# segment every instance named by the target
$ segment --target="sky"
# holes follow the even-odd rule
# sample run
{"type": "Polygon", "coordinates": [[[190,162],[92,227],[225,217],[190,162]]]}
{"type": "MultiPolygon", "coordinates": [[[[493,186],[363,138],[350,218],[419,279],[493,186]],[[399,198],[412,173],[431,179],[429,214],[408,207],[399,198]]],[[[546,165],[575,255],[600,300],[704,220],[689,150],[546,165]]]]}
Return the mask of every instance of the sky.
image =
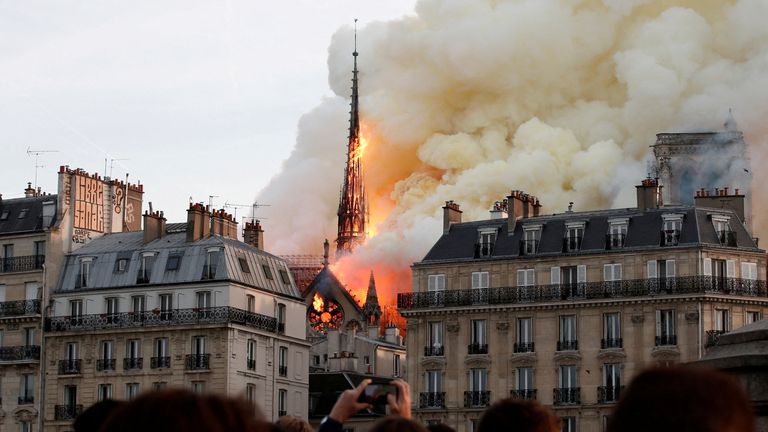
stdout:
{"type": "MultiPolygon", "coordinates": [[[[298,119],[325,98],[336,97],[328,85],[328,49],[333,33],[358,19],[361,27],[376,21],[396,19],[413,12],[414,0],[382,0],[190,1],[10,1],[0,0],[0,181],[0,191],[5,199],[21,197],[27,182],[35,182],[35,157],[26,151],[47,151],[39,155],[37,185],[47,192],[55,194],[58,166],[65,165],[122,179],[145,184],[144,203],[153,202],[154,210],[163,210],[169,222],[184,220],[189,199],[208,203],[211,195],[214,206],[251,204],[259,191],[279,170],[295,144],[298,119]]],[[[251,209],[237,208],[238,220],[251,209]]],[[[346,142],[339,142],[339,152],[344,152],[346,142]]]]}

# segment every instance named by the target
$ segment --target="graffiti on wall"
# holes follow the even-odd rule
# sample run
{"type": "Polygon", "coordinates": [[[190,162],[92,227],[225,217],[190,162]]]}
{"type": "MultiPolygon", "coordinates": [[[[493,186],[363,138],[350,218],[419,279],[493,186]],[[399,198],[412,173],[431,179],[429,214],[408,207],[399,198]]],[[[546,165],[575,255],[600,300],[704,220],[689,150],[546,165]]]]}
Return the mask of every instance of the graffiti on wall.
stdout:
{"type": "Polygon", "coordinates": [[[75,191],[74,228],[100,232],[104,232],[104,218],[103,209],[104,185],[100,179],[82,176],[75,176],[75,191]]]}

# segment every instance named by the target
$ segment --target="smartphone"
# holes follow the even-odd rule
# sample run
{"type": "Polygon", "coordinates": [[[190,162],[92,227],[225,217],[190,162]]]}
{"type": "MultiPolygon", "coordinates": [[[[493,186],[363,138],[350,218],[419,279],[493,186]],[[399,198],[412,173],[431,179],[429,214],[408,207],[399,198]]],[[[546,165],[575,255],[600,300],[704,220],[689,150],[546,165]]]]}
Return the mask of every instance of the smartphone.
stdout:
{"type": "Polygon", "coordinates": [[[358,401],[362,403],[368,403],[374,405],[387,405],[387,394],[393,394],[397,400],[398,394],[398,389],[395,385],[389,384],[369,384],[360,395],[358,401]]]}

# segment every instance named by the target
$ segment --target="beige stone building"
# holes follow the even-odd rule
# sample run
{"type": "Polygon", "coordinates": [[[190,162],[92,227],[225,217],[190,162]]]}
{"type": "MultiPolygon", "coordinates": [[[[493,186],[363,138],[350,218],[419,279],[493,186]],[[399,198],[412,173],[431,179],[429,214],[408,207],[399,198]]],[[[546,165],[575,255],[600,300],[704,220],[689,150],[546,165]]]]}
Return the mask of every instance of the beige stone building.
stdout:
{"type": "Polygon", "coordinates": [[[46,322],[44,372],[44,402],[41,408],[46,430],[70,430],[72,418],[91,404],[105,398],[130,399],[142,392],[169,386],[180,386],[203,392],[215,392],[244,397],[258,404],[268,417],[274,419],[285,414],[307,418],[309,345],[306,339],[306,307],[284,261],[258,248],[260,233],[244,233],[253,245],[236,240],[237,225],[230,215],[195,204],[189,207],[187,224],[166,224],[161,213],[144,214],[144,231],[111,234],[95,240],[66,256],[59,281],[51,297],[51,306],[46,322]]]}
{"type": "Polygon", "coordinates": [[[552,407],[564,421],[564,431],[601,431],[621,390],[639,370],[653,365],[692,361],[701,358],[707,345],[724,332],[761,319],[768,309],[766,286],[766,255],[746,229],[742,195],[724,190],[698,191],[694,205],[661,206],[661,188],[655,180],[647,179],[637,189],[638,203],[636,208],[540,215],[538,199],[517,191],[494,207],[489,220],[462,222],[459,206],[449,201],[444,208],[444,233],[423,260],[413,265],[413,292],[398,295],[398,307],[407,320],[408,378],[413,388],[417,417],[426,422],[441,421],[461,431],[472,431],[485,406],[504,397],[532,398],[552,407]]]}

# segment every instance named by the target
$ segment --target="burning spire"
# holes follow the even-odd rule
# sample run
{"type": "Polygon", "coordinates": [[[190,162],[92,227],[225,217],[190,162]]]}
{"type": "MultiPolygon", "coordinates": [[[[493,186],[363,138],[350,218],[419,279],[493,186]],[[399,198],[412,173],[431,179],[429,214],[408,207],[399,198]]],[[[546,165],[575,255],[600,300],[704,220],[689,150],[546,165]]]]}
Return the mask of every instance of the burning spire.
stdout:
{"type": "Polygon", "coordinates": [[[369,282],[368,291],[365,303],[363,307],[363,314],[369,324],[377,324],[382,314],[382,310],[379,304],[378,299],[373,271],[371,271],[369,282]]]}
{"type": "Polygon", "coordinates": [[[337,258],[350,252],[366,239],[366,225],[368,221],[368,212],[363,181],[363,176],[361,156],[364,145],[361,141],[358,102],[358,72],[357,67],[356,32],[355,28],[355,47],[353,53],[354,65],[353,70],[349,133],[348,138],[347,158],[344,182],[342,187],[338,211],[338,236],[336,240],[336,254],[337,258]]]}

